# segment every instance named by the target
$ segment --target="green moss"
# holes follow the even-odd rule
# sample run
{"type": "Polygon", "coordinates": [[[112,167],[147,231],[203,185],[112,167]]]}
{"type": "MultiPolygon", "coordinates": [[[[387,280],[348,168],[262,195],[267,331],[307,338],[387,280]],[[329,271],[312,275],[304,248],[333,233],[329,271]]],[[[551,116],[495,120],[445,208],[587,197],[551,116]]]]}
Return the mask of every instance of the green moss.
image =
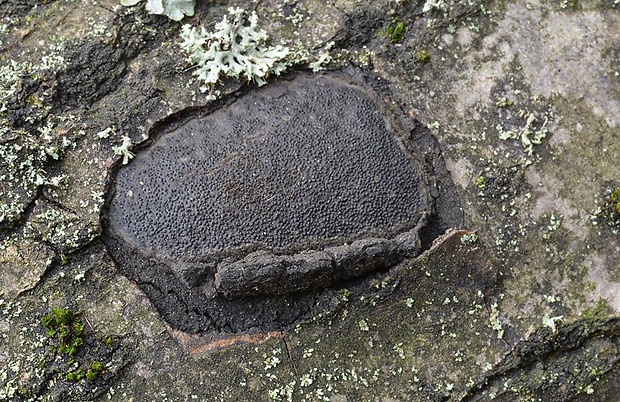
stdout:
{"type": "Polygon", "coordinates": [[[104,365],[103,363],[98,361],[94,361],[91,365],[91,369],[96,372],[101,373],[104,369],[104,365]]]}
{"type": "Polygon", "coordinates": [[[607,191],[602,204],[598,209],[595,216],[606,222],[612,228],[615,233],[620,233],[620,187],[616,187],[608,190],[607,191]]]}
{"type": "MultiPolygon", "coordinates": [[[[84,325],[76,316],[74,312],[68,309],[56,308],[52,308],[51,312],[42,318],[42,323],[47,330],[47,336],[57,342],[56,352],[70,356],[69,365],[76,363],[75,357],[83,344],[84,325]]],[[[65,380],[72,382],[78,382],[84,379],[91,381],[95,381],[105,370],[105,364],[100,361],[92,361],[89,365],[85,366],[83,362],[77,362],[78,368],[65,374],[65,380]]],[[[110,344],[113,342],[112,337],[107,337],[106,345],[110,339],[110,344]]]]}
{"type": "Polygon", "coordinates": [[[483,190],[486,186],[486,180],[484,176],[478,176],[475,181],[475,185],[478,189],[483,190]]]}
{"type": "Polygon", "coordinates": [[[74,371],[67,373],[65,377],[67,381],[74,382],[79,382],[85,378],[91,381],[95,381],[100,375],[104,370],[104,366],[102,362],[94,361],[89,368],[85,371],[84,369],[80,368],[74,371]]]}
{"type": "Polygon", "coordinates": [[[429,52],[423,49],[417,49],[414,54],[416,58],[419,62],[424,63],[424,64],[429,62],[431,57],[429,52]]]}
{"type": "Polygon", "coordinates": [[[37,95],[29,95],[27,99],[28,104],[35,107],[41,108],[45,107],[43,103],[37,95]]]}
{"type": "Polygon", "coordinates": [[[398,18],[393,18],[391,22],[386,29],[384,33],[383,37],[388,38],[392,44],[401,43],[403,39],[405,31],[405,26],[404,22],[397,19],[398,18]]]}
{"type": "Polygon", "coordinates": [[[576,9],[578,5],[578,0],[566,0],[563,5],[564,5],[565,8],[572,9],[576,9]]]}
{"type": "Polygon", "coordinates": [[[110,347],[114,345],[115,341],[113,337],[111,336],[107,336],[104,341],[106,345],[106,346],[110,347]]]}
{"type": "Polygon", "coordinates": [[[47,330],[47,337],[57,340],[57,348],[58,352],[68,355],[72,360],[78,352],[83,343],[82,336],[84,332],[84,326],[70,309],[52,308],[51,312],[42,318],[42,324],[47,330]]]}
{"type": "Polygon", "coordinates": [[[609,201],[611,205],[611,209],[617,214],[620,215],[620,187],[614,190],[610,196],[609,201]]]}
{"type": "Polygon", "coordinates": [[[98,361],[93,361],[90,366],[90,367],[86,372],[86,378],[91,381],[92,381],[96,380],[103,371],[104,371],[105,367],[103,363],[98,361]]]}
{"type": "Polygon", "coordinates": [[[514,103],[514,101],[510,100],[506,97],[501,97],[495,102],[496,107],[501,108],[512,106],[514,103]]]}
{"type": "Polygon", "coordinates": [[[586,309],[582,314],[583,318],[587,320],[592,323],[604,321],[608,318],[612,311],[609,305],[606,300],[601,298],[595,307],[586,309]]]}
{"type": "Polygon", "coordinates": [[[77,382],[81,380],[85,377],[85,373],[83,369],[80,368],[72,372],[67,373],[65,377],[67,381],[73,382],[77,382]]]}

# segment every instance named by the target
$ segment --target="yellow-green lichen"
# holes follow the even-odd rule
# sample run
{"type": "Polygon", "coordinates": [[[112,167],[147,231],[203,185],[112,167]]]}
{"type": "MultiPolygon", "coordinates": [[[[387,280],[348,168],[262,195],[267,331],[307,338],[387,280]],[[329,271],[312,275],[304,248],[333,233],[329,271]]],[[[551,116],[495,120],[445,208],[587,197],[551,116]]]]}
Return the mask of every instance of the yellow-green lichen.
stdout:
{"type": "Polygon", "coordinates": [[[431,57],[429,52],[427,50],[421,49],[417,49],[414,54],[415,56],[418,61],[425,64],[429,62],[431,57]]]}

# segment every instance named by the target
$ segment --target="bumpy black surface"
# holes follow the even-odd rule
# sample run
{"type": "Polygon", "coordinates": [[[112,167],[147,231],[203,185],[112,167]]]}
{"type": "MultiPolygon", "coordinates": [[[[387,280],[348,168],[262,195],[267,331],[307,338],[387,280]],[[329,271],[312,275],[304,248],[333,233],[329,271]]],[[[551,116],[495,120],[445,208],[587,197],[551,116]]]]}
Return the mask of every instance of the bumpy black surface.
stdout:
{"type": "Polygon", "coordinates": [[[139,153],[129,165],[119,170],[116,179],[116,194],[109,207],[110,226],[140,248],[153,251],[168,258],[185,260],[199,258],[213,251],[257,243],[263,248],[324,244],[327,239],[351,240],[371,235],[382,236],[404,226],[413,227],[418,221],[426,200],[421,199],[418,165],[401,150],[397,139],[384,114],[370,97],[360,89],[327,77],[318,77],[275,83],[206,116],[190,120],[175,130],[162,136],[153,146],[139,153]]]}
{"type": "Polygon", "coordinates": [[[370,282],[370,276],[418,254],[421,247],[428,247],[434,237],[449,227],[463,224],[455,190],[441,158],[441,150],[426,128],[414,123],[404,132],[401,122],[375,94],[347,81],[346,75],[309,76],[301,75],[289,80],[281,80],[228,101],[226,105],[213,109],[184,111],[158,123],[151,133],[154,142],[138,152],[130,164],[116,169],[103,218],[103,238],[122,273],[139,285],[172,327],[189,332],[234,332],[278,330],[288,327],[311,312],[329,306],[340,286],[363,291],[370,282]]]}

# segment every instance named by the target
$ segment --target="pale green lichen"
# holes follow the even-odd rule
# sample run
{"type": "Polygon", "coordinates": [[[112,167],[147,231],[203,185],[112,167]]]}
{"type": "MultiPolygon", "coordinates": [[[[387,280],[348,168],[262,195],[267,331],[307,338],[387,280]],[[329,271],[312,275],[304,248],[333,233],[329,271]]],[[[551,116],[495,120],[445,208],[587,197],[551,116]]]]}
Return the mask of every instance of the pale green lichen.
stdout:
{"type": "Polygon", "coordinates": [[[335,45],[335,41],[330,41],[332,42],[327,43],[324,48],[322,53],[318,55],[316,59],[308,65],[312,70],[314,72],[318,72],[324,70],[326,65],[332,61],[333,59],[329,52],[330,49],[335,45]]]}
{"type": "MultiPolygon", "coordinates": [[[[13,58],[4,63],[0,67],[0,118],[5,118],[10,108],[15,108],[14,97],[22,86],[22,82],[25,77],[36,78],[44,72],[56,72],[66,65],[66,61],[64,57],[61,53],[64,49],[63,45],[57,44],[52,44],[40,54],[29,54],[25,55],[32,61],[26,62],[17,61],[17,58],[13,58]]],[[[39,107],[39,115],[43,115],[48,111],[50,106],[43,108],[39,107]]],[[[38,102],[32,102],[37,98],[30,98],[30,101],[33,106],[43,106],[38,102]]]]}
{"type": "Polygon", "coordinates": [[[114,133],[114,129],[113,127],[109,127],[101,131],[96,134],[97,137],[102,139],[106,139],[110,137],[110,135],[114,133]]]}
{"type": "Polygon", "coordinates": [[[133,146],[131,139],[127,136],[123,136],[122,140],[123,140],[122,144],[118,146],[115,146],[112,148],[115,155],[123,156],[122,163],[124,165],[126,165],[130,159],[134,158],[134,154],[128,149],[133,146]]]}
{"type": "MultiPolygon", "coordinates": [[[[194,14],[195,0],[147,0],[145,8],[149,13],[159,15],[165,15],[171,19],[179,22],[184,16],[193,16],[194,14]]],[[[134,6],[142,0],[121,0],[120,3],[125,6],[134,6]]]]}
{"type": "Polygon", "coordinates": [[[536,129],[535,124],[539,119],[536,113],[523,110],[520,114],[526,121],[525,125],[521,128],[514,130],[505,130],[500,123],[496,127],[499,134],[499,138],[502,140],[514,139],[516,140],[520,139],[523,146],[528,156],[532,157],[534,145],[540,145],[543,139],[547,136],[548,132],[547,126],[549,118],[545,117],[543,123],[536,129]]]}
{"type": "MultiPolygon", "coordinates": [[[[53,204],[50,204],[37,200],[34,207],[31,217],[24,227],[24,238],[38,240],[52,245],[63,253],[74,251],[86,242],[92,241],[98,234],[97,221],[90,221],[82,219],[77,215],[53,204]]],[[[98,208],[93,211],[98,213],[98,208]]]]}
{"type": "Polygon", "coordinates": [[[545,327],[550,328],[555,334],[557,331],[556,322],[562,321],[561,320],[565,317],[561,316],[550,317],[549,314],[545,314],[542,320],[542,325],[545,327]]]}
{"type": "Polygon", "coordinates": [[[507,97],[503,96],[505,97],[501,97],[496,101],[495,106],[499,108],[503,108],[511,106],[514,104],[514,101],[510,100],[507,97]]]}
{"type": "Polygon", "coordinates": [[[475,233],[466,233],[468,234],[463,234],[460,238],[461,245],[462,244],[472,244],[477,242],[479,238],[477,234],[475,233]]]}
{"type": "Polygon", "coordinates": [[[423,13],[428,13],[432,11],[433,10],[438,10],[443,11],[447,10],[447,6],[444,0],[427,0],[424,5],[423,8],[423,13]]]}
{"type": "Polygon", "coordinates": [[[21,76],[23,67],[14,60],[9,60],[9,62],[1,66],[0,67],[0,114],[7,112],[7,100],[16,93],[19,87],[20,77],[21,76]]]}
{"type": "Polygon", "coordinates": [[[500,319],[500,314],[498,308],[498,303],[493,303],[490,307],[491,309],[489,319],[491,328],[497,332],[497,339],[502,339],[504,334],[503,324],[500,319]]]}
{"type": "Polygon", "coordinates": [[[224,16],[223,20],[216,24],[214,32],[208,32],[203,26],[199,33],[196,28],[189,25],[183,26],[181,37],[184,41],[179,45],[188,54],[187,61],[197,66],[193,74],[197,76],[198,80],[207,85],[201,89],[205,92],[213,90],[213,86],[223,77],[238,78],[242,77],[250,81],[254,81],[259,85],[264,85],[268,76],[272,74],[279,75],[287,66],[281,61],[289,53],[289,49],[279,45],[274,47],[266,45],[268,37],[266,32],[258,27],[258,17],[254,11],[250,14],[239,8],[229,8],[229,16],[224,16]]]}
{"type": "Polygon", "coordinates": [[[365,331],[365,332],[369,331],[369,327],[367,321],[362,319],[358,323],[359,328],[361,331],[365,331]]]}
{"type": "MultiPolygon", "coordinates": [[[[475,186],[480,190],[484,190],[486,187],[486,179],[482,174],[475,179],[475,186]]],[[[484,195],[484,193],[481,193],[481,195],[484,195]]]]}
{"type": "Polygon", "coordinates": [[[274,349],[271,356],[265,354],[263,355],[264,361],[264,368],[266,371],[273,368],[277,367],[281,362],[281,360],[278,356],[282,353],[280,349],[274,349]]]}
{"type": "Polygon", "coordinates": [[[51,175],[47,170],[47,162],[59,160],[67,149],[76,147],[75,139],[81,136],[83,132],[70,130],[72,116],[48,116],[51,105],[43,102],[38,94],[31,94],[27,97],[19,97],[25,79],[41,81],[41,77],[53,74],[66,66],[66,60],[62,55],[63,45],[53,44],[46,49],[40,52],[19,55],[0,66],[0,224],[9,225],[20,217],[27,205],[37,193],[39,187],[44,185],[58,187],[64,179],[63,174],[51,175]],[[28,107],[29,113],[22,122],[39,126],[35,129],[14,128],[8,118],[16,108],[28,107]],[[27,57],[29,61],[18,61],[21,56],[27,57]]]}
{"type": "Polygon", "coordinates": [[[17,130],[10,127],[7,123],[0,120],[0,224],[12,222],[20,216],[27,204],[36,194],[38,188],[43,185],[58,187],[65,180],[65,176],[61,174],[53,175],[46,170],[46,163],[51,160],[59,160],[67,149],[76,145],[75,139],[84,134],[80,131],[70,134],[57,127],[55,123],[49,120],[46,125],[33,134],[21,129],[17,130]]]}

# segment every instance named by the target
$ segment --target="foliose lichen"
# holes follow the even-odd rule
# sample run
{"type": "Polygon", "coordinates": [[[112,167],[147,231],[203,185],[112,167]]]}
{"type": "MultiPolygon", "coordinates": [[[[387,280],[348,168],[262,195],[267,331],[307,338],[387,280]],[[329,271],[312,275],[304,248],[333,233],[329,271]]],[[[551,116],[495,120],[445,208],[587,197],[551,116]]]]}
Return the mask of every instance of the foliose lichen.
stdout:
{"type": "MultiPolygon", "coordinates": [[[[194,14],[195,0],[147,0],[146,9],[150,14],[164,15],[168,16],[171,20],[180,21],[185,16],[193,16],[194,14]]],[[[121,0],[121,4],[125,6],[134,6],[142,0],[121,0]]]]}
{"type": "Polygon", "coordinates": [[[179,45],[188,54],[187,61],[197,67],[193,74],[197,76],[198,80],[207,85],[200,89],[204,92],[211,90],[222,76],[234,78],[243,77],[249,81],[254,81],[260,86],[266,83],[265,79],[272,74],[279,75],[287,66],[281,61],[289,53],[289,49],[280,45],[272,46],[266,46],[268,37],[266,32],[258,27],[258,17],[254,11],[250,14],[239,8],[229,8],[229,16],[224,16],[223,20],[216,24],[214,32],[208,32],[203,26],[200,31],[188,24],[183,26],[181,36],[183,42],[179,45]]]}
{"type": "Polygon", "coordinates": [[[135,155],[128,149],[133,145],[131,139],[127,136],[123,136],[123,141],[121,145],[115,146],[112,148],[115,155],[123,156],[122,164],[126,165],[135,155]]]}
{"type": "Polygon", "coordinates": [[[534,112],[530,112],[526,110],[522,110],[519,115],[526,120],[525,125],[519,129],[511,130],[505,130],[500,123],[496,127],[500,140],[509,140],[507,139],[521,140],[522,147],[530,158],[533,154],[535,145],[540,145],[548,133],[547,126],[549,119],[545,116],[543,123],[537,127],[534,127],[539,120],[538,115],[534,112]]]}

